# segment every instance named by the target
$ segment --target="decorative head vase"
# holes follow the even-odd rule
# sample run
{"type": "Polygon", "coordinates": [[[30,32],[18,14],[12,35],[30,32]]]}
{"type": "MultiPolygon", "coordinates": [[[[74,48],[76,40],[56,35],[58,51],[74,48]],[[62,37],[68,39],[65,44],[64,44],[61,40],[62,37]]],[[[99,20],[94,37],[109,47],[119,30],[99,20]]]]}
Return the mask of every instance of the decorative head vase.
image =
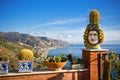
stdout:
{"type": "Polygon", "coordinates": [[[100,45],[104,40],[104,34],[102,30],[100,29],[99,22],[99,12],[96,10],[94,10],[90,12],[89,19],[89,24],[88,24],[84,33],[84,37],[83,35],[84,39],[84,46],[88,49],[100,49],[100,45]]]}

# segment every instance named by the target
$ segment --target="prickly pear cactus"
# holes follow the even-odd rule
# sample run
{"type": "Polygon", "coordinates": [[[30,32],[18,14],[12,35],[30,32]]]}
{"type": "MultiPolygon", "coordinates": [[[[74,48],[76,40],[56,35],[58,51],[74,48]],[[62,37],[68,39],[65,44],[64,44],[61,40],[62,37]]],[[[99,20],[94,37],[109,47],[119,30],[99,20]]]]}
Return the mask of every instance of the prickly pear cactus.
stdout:
{"type": "Polygon", "coordinates": [[[99,20],[99,12],[96,10],[92,10],[94,11],[91,11],[89,16],[90,20],[89,18],[89,24],[87,26],[83,36],[84,42],[84,46],[89,49],[100,49],[100,45],[104,40],[104,34],[102,30],[100,29],[99,20]]]}
{"type": "Polygon", "coordinates": [[[29,49],[22,49],[19,54],[19,56],[18,54],[19,60],[28,60],[32,61],[34,56],[33,52],[29,49]]]}

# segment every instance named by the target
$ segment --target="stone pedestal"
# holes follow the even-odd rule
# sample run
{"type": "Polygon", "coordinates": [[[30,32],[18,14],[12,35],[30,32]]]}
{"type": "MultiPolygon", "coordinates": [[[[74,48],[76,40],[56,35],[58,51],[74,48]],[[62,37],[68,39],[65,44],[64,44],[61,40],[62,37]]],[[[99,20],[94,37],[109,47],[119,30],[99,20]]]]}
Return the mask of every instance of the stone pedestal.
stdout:
{"type": "Polygon", "coordinates": [[[100,76],[100,71],[101,73],[100,68],[100,60],[99,56],[101,53],[103,57],[101,58],[103,58],[102,61],[103,63],[105,56],[106,54],[107,56],[108,50],[109,49],[82,49],[82,57],[84,62],[85,68],[87,68],[89,71],[89,80],[98,80],[100,76]]]}

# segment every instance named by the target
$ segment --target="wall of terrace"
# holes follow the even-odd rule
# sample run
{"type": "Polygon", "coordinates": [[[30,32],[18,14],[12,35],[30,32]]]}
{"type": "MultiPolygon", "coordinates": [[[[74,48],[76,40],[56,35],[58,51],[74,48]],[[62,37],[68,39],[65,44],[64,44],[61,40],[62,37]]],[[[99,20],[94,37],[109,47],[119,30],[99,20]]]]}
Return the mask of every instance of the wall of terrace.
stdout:
{"type": "Polygon", "coordinates": [[[64,69],[66,70],[56,71],[51,71],[45,70],[39,71],[28,73],[12,73],[4,74],[0,75],[0,80],[89,80],[89,78],[88,74],[89,74],[87,69],[74,70],[64,69]]]}

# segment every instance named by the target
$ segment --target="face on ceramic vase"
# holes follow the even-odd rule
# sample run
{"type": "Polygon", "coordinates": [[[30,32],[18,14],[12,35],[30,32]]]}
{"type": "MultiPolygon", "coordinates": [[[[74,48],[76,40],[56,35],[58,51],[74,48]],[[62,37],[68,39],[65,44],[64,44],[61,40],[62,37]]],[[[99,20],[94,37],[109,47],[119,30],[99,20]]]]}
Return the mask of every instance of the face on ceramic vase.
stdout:
{"type": "Polygon", "coordinates": [[[88,37],[89,42],[90,44],[94,44],[98,43],[98,33],[95,31],[90,31],[88,37]]]}

